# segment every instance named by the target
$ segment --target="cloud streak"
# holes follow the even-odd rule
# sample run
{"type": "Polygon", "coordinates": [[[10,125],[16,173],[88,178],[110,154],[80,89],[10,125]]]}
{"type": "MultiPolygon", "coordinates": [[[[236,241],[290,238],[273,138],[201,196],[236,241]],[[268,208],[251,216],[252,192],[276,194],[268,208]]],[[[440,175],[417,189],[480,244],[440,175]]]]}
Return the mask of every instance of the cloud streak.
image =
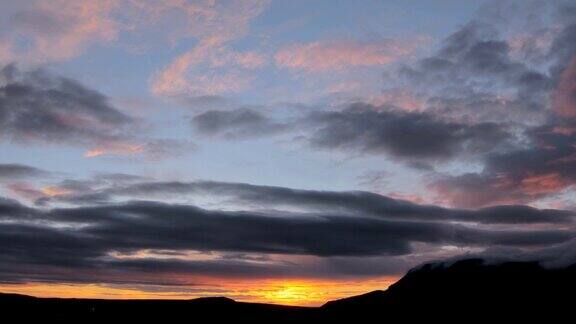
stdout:
{"type": "Polygon", "coordinates": [[[399,60],[409,55],[425,42],[426,38],[418,38],[412,41],[385,40],[373,41],[357,41],[353,40],[349,41],[321,41],[304,44],[296,44],[288,46],[277,51],[275,55],[275,61],[278,66],[289,69],[296,70],[302,70],[308,72],[320,72],[337,71],[352,68],[378,66],[382,66],[399,60]]]}
{"type": "Polygon", "coordinates": [[[250,71],[265,64],[265,59],[262,54],[254,51],[238,51],[231,48],[230,42],[243,36],[247,31],[251,20],[260,15],[268,5],[268,1],[256,1],[252,2],[232,1],[227,3],[217,1],[204,3],[200,10],[194,11],[189,20],[192,25],[188,36],[196,38],[198,42],[193,48],[180,55],[169,64],[154,75],[151,81],[151,91],[157,95],[171,97],[201,97],[235,93],[246,89],[250,85],[251,79],[250,71]]]}
{"type": "MultiPolygon", "coordinates": [[[[51,281],[56,282],[98,282],[131,284],[154,269],[156,284],[161,277],[179,274],[181,279],[204,275],[231,277],[317,276],[382,275],[396,273],[408,263],[422,262],[417,259],[409,261],[397,259],[402,256],[418,255],[422,245],[435,247],[450,246],[482,250],[496,247],[520,249],[550,247],[574,239],[573,213],[556,210],[539,210],[522,206],[504,206],[478,210],[455,210],[415,204],[365,192],[323,192],[238,184],[204,182],[194,183],[168,183],[138,182],[121,188],[113,187],[107,194],[113,197],[164,194],[189,196],[200,191],[202,195],[210,193],[264,206],[300,208],[301,212],[263,209],[211,210],[188,204],[165,203],[158,201],[91,202],[86,206],[63,208],[32,208],[8,199],[0,199],[0,266],[3,282],[51,281]],[[366,257],[370,265],[376,255],[387,260],[370,271],[361,266],[350,266],[366,257]],[[564,224],[564,229],[508,227],[504,224],[539,224],[564,224]],[[262,259],[226,257],[227,252],[269,256],[262,259]],[[299,258],[303,262],[296,268],[293,262],[299,258]],[[487,228],[479,224],[493,224],[487,228]]],[[[86,188],[87,184],[77,183],[67,188],[86,188]]],[[[170,279],[171,284],[184,284],[184,281],[170,279]]]]}
{"type": "Polygon", "coordinates": [[[498,206],[474,210],[464,209],[453,209],[431,205],[418,204],[365,191],[347,191],[341,192],[329,191],[302,190],[289,188],[235,183],[205,181],[189,182],[170,182],[148,181],[143,180],[125,185],[91,186],[90,182],[75,181],[71,187],[69,181],[57,186],[69,191],[69,194],[58,196],[43,200],[42,203],[57,202],[82,205],[105,204],[119,199],[125,200],[149,198],[153,197],[168,199],[199,197],[214,197],[224,199],[223,206],[227,203],[236,203],[254,210],[273,208],[278,211],[284,210],[288,213],[294,211],[314,213],[333,213],[350,216],[361,215],[367,217],[394,220],[414,220],[432,222],[448,222],[453,221],[467,223],[494,224],[565,224],[573,221],[573,212],[550,209],[536,209],[528,206],[514,205],[498,206]]]}
{"type": "Polygon", "coordinates": [[[280,123],[257,111],[248,108],[229,111],[219,111],[213,110],[202,113],[193,117],[191,122],[194,129],[198,134],[209,137],[217,137],[227,139],[242,139],[260,137],[265,137],[280,133],[286,132],[290,126],[287,124],[280,123]]]}
{"type": "Polygon", "coordinates": [[[37,1],[29,8],[19,12],[12,16],[10,20],[10,27],[13,32],[0,39],[0,47],[4,48],[3,59],[7,62],[18,60],[35,63],[67,60],[82,54],[89,45],[108,43],[116,39],[121,28],[121,24],[111,16],[121,2],[116,0],[92,1],[73,1],[57,0],[48,2],[42,1],[37,1]],[[22,45],[21,37],[28,41],[28,46],[22,45]]]}
{"type": "Polygon", "coordinates": [[[14,163],[8,164],[0,164],[0,180],[12,180],[16,179],[37,178],[45,177],[50,175],[50,172],[34,167],[22,164],[14,163]]]}
{"type": "Polygon", "coordinates": [[[357,104],[340,111],[312,113],[307,119],[313,130],[309,140],[311,145],[319,148],[356,151],[367,153],[379,154],[383,153],[400,158],[415,159],[422,161],[427,159],[438,160],[448,159],[462,153],[481,153],[496,150],[507,142],[511,138],[511,134],[507,132],[506,126],[493,123],[468,124],[460,122],[444,121],[426,113],[397,111],[364,104],[357,104]]]}

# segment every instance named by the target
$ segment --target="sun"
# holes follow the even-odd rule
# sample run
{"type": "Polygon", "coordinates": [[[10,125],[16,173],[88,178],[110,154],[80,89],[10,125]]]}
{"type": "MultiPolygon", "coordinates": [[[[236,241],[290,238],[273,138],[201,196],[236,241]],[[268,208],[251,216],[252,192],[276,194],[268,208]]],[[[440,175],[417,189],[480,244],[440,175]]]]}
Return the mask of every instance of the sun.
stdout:
{"type": "Polygon", "coordinates": [[[273,297],[274,299],[287,300],[292,300],[301,299],[304,297],[308,297],[307,287],[292,285],[287,285],[281,289],[270,294],[270,297],[273,297]]]}
{"type": "Polygon", "coordinates": [[[264,294],[264,299],[270,302],[287,305],[308,305],[317,302],[325,297],[322,291],[319,287],[303,282],[283,282],[279,283],[271,284],[266,290],[264,294]]]}

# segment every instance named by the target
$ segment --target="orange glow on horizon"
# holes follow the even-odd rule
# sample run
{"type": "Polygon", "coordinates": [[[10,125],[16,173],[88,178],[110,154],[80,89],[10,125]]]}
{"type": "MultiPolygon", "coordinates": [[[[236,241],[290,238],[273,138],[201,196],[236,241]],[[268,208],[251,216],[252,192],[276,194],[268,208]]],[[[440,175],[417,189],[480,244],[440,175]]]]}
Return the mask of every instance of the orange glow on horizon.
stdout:
{"type": "Polygon", "coordinates": [[[191,299],[205,297],[225,296],[238,301],[303,306],[319,306],[330,300],[353,296],[375,290],[384,290],[399,278],[393,277],[387,277],[378,279],[337,281],[325,280],[293,279],[284,280],[274,279],[232,281],[228,279],[200,286],[190,286],[190,292],[183,289],[174,291],[148,290],[137,286],[123,285],[88,284],[38,283],[10,284],[0,284],[0,292],[22,294],[40,297],[117,299],[191,299]]]}

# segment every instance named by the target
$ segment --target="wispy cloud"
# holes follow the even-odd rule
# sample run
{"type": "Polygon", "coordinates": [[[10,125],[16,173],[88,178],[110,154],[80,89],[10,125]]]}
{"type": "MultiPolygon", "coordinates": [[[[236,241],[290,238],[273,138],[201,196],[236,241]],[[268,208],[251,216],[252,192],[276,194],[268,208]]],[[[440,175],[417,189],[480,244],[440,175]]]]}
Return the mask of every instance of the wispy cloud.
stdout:
{"type": "Polygon", "coordinates": [[[308,72],[321,72],[338,71],[346,69],[359,67],[382,66],[405,58],[429,40],[424,37],[420,37],[410,41],[404,40],[397,40],[387,39],[375,41],[362,41],[352,40],[330,41],[319,41],[310,43],[290,45],[279,50],[275,55],[275,61],[280,67],[297,70],[302,70],[308,72]]]}
{"type": "Polygon", "coordinates": [[[236,92],[246,89],[250,84],[251,77],[249,70],[265,65],[265,59],[260,53],[253,51],[237,51],[231,48],[229,43],[245,35],[249,27],[249,23],[266,8],[268,1],[257,1],[251,2],[233,1],[225,4],[219,2],[207,3],[205,9],[209,14],[205,13],[200,17],[190,17],[198,26],[198,30],[192,29],[190,36],[198,39],[198,44],[177,58],[166,67],[157,72],[151,80],[151,89],[154,94],[166,96],[183,96],[196,97],[211,96],[236,92]]]}
{"type": "Polygon", "coordinates": [[[111,42],[117,38],[121,25],[112,15],[113,11],[117,8],[120,2],[116,0],[90,1],[86,0],[74,1],[57,0],[53,1],[38,1],[31,7],[12,16],[10,20],[12,31],[0,39],[1,58],[7,61],[20,61],[36,63],[66,60],[79,55],[89,46],[94,44],[111,42]]]}
{"type": "Polygon", "coordinates": [[[239,52],[232,50],[224,44],[221,38],[209,38],[203,40],[196,47],[180,56],[154,76],[151,83],[151,89],[154,94],[166,96],[179,96],[200,97],[222,95],[241,91],[249,87],[252,78],[248,71],[265,64],[265,58],[256,52],[239,52]]]}

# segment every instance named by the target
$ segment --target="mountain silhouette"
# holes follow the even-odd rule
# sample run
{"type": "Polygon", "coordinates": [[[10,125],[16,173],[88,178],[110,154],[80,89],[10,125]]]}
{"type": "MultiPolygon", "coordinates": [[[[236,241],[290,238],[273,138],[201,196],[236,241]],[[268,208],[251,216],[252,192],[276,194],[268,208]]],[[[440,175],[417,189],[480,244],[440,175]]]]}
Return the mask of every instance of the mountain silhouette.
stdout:
{"type": "Polygon", "coordinates": [[[353,317],[357,314],[367,317],[385,313],[389,316],[401,316],[405,318],[420,318],[447,319],[455,314],[464,314],[478,318],[504,317],[515,318],[555,317],[571,313],[575,303],[573,297],[576,292],[576,265],[554,269],[543,268],[538,262],[521,262],[487,263],[481,259],[469,259],[448,263],[430,263],[409,271],[404,277],[384,291],[376,291],[361,295],[328,302],[321,308],[332,317],[353,317]]]}
{"type": "Polygon", "coordinates": [[[449,322],[476,320],[488,320],[507,319],[525,320],[544,319],[548,321],[565,316],[572,323],[576,285],[576,265],[560,268],[546,268],[535,262],[517,262],[489,263],[480,259],[468,259],[459,261],[427,264],[411,270],[401,279],[385,291],[379,290],[357,296],[331,301],[318,308],[239,302],[224,297],[202,298],[190,300],[112,300],[41,298],[12,294],[0,294],[0,310],[4,315],[43,316],[47,319],[58,317],[81,319],[86,318],[107,319],[120,318],[144,319],[161,318],[185,318],[247,323],[254,322],[284,323],[319,322],[388,322],[390,318],[443,320],[449,322]]]}

